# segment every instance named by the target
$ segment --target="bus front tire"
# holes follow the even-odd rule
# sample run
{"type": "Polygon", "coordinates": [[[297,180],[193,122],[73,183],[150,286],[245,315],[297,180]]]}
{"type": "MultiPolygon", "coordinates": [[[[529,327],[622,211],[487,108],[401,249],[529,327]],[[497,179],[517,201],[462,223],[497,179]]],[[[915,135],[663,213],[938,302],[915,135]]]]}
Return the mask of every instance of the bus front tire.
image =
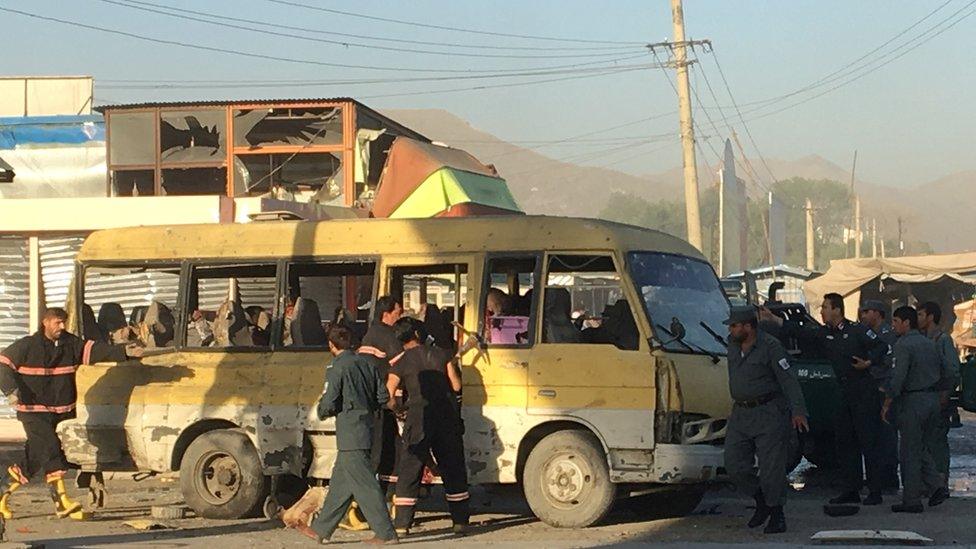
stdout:
{"type": "Polygon", "coordinates": [[[194,439],[187,449],[181,461],[180,472],[180,483],[185,502],[199,516],[216,519],[234,519],[254,516],[262,509],[269,492],[269,480],[263,473],[260,457],[249,438],[243,433],[234,430],[222,429],[205,433],[194,439]]]}
{"type": "Polygon", "coordinates": [[[601,521],[612,508],[617,489],[610,479],[606,456],[599,441],[590,433],[577,430],[566,430],[553,433],[540,440],[530,453],[526,461],[523,476],[523,488],[526,499],[533,513],[542,521],[552,526],[574,528],[588,527],[601,521]]]}

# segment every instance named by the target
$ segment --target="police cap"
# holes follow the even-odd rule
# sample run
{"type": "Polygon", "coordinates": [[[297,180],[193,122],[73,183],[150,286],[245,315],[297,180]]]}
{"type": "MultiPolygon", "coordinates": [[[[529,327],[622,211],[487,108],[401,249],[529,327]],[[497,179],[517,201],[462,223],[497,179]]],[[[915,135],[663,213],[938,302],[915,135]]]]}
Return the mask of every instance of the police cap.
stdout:
{"type": "Polygon", "coordinates": [[[879,312],[883,314],[887,314],[888,310],[884,303],[879,300],[865,300],[862,304],[860,308],[861,311],[875,311],[879,312]]]}

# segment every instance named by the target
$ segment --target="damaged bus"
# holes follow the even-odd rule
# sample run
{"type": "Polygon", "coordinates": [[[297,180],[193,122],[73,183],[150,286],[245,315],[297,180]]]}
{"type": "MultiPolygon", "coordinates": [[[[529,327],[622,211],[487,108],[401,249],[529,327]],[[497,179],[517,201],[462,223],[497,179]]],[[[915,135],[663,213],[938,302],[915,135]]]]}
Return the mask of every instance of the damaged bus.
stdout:
{"type": "Polygon", "coordinates": [[[729,309],[717,276],[698,251],[684,241],[659,232],[604,221],[550,217],[498,217],[262,223],[115,229],[92,233],[78,255],[71,299],[72,329],[87,338],[141,342],[148,347],[143,359],[87,366],[77,371],[78,416],[58,426],[66,455],[82,471],[178,472],[185,501],[200,516],[226,519],[273,512],[281,478],[301,477],[312,483],[328,481],[335,456],[334,422],[318,420],[314,412],[330,359],[324,334],[334,318],[343,318],[362,332],[376,296],[390,294],[402,298],[406,312],[424,319],[437,344],[458,349],[463,382],[462,407],[467,465],[471,484],[520,483],[533,513],[554,526],[581,527],[599,522],[620,499],[665,509],[672,514],[691,512],[723,465],[722,442],[730,408],[724,347],[718,334],[729,309]]]}

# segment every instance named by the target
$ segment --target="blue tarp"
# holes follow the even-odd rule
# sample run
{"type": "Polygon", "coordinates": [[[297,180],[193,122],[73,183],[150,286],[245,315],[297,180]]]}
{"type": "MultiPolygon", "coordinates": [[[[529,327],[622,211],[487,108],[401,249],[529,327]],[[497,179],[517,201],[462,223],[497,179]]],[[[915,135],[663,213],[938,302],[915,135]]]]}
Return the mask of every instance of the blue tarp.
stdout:
{"type": "Polygon", "coordinates": [[[37,145],[46,146],[64,144],[81,144],[94,141],[105,141],[104,118],[100,115],[80,115],[74,116],[0,117],[0,150],[11,149],[27,145],[37,145]]]}

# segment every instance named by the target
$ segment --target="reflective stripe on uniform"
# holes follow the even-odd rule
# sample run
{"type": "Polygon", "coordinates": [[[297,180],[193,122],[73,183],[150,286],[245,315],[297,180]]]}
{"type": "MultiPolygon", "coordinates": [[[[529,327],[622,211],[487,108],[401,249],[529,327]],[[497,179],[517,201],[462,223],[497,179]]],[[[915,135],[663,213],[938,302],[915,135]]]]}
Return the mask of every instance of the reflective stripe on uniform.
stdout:
{"type": "Polygon", "coordinates": [[[16,369],[17,372],[23,375],[34,376],[50,376],[72,374],[78,370],[78,366],[60,366],[51,368],[27,366],[22,366],[16,369]]]}
{"type": "Polygon", "coordinates": [[[91,352],[93,347],[95,343],[93,340],[87,340],[84,345],[83,350],[82,357],[82,361],[81,361],[83,365],[89,365],[91,362],[91,352]]]}
{"type": "Polygon", "coordinates": [[[467,500],[469,499],[469,492],[465,491],[460,493],[454,494],[445,494],[445,497],[448,502],[457,502],[467,500]]]}
{"type": "Polygon", "coordinates": [[[18,403],[15,407],[16,410],[20,412],[37,412],[60,413],[64,413],[69,412],[75,409],[75,404],[71,404],[62,406],[51,406],[40,404],[22,404],[18,403]]]}
{"type": "Polygon", "coordinates": [[[368,354],[374,356],[378,358],[386,358],[387,354],[377,348],[370,346],[364,346],[359,347],[356,352],[360,354],[368,354]]]}
{"type": "Polygon", "coordinates": [[[394,505],[399,506],[414,506],[417,502],[417,498],[394,497],[394,505]]]}
{"type": "Polygon", "coordinates": [[[405,353],[401,352],[391,359],[389,361],[390,365],[392,366],[396,364],[402,357],[405,353]]]}
{"type": "Polygon", "coordinates": [[[0,363],[6,365],[11,368],[16,370],[16,366],[13,361],[4,355],[0,353],[0,363]]]}

